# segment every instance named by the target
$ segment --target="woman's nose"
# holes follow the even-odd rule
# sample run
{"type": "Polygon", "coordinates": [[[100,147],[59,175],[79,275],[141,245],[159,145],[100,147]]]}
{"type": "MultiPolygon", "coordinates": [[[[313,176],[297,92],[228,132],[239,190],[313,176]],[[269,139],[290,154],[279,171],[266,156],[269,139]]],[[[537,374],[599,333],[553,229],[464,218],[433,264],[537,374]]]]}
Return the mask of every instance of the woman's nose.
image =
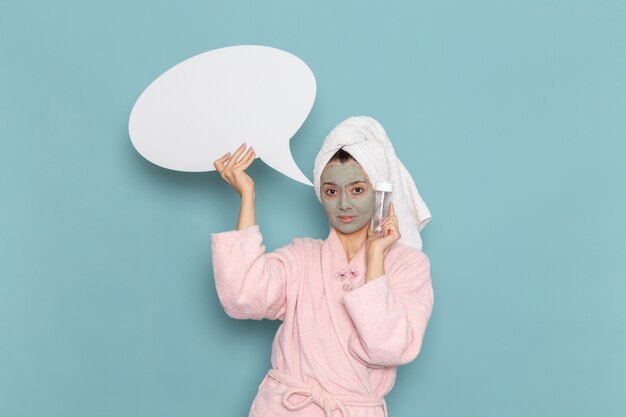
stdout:
{"type": "Polygon", "coordinates": [[[349,199],[347,195],[347,193],[343,192],[340,197],[339,204],[339,208],[342,210],[346,210],[350,208],[351,208],[350,200],[349,199]]]}

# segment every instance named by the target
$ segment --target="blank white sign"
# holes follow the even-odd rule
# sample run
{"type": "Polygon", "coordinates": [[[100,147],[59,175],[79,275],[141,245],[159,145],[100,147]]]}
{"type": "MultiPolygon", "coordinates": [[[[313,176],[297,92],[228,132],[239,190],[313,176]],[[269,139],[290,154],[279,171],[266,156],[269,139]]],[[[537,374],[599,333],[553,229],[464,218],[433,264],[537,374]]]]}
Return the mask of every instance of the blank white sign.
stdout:
{"type": "Polygon", "coordinates": [[[213,161],[229,151],[233,151],[243,142],[254,147],[257,156],[267,164],[290,178],[308,185],[312,185],[293,160],[289,147],[289,141],[305,121],[314,103],[316,92],[315,78],[310,68],[296,56],[276,48],[252,45],[243,45],[222,48],[199,54],[176,65],[154,80],[139,97],[130,113],[129,132],[133,145],[142,156],[158,166],[178,171],[199,172],[214,170],[213,161]]]}

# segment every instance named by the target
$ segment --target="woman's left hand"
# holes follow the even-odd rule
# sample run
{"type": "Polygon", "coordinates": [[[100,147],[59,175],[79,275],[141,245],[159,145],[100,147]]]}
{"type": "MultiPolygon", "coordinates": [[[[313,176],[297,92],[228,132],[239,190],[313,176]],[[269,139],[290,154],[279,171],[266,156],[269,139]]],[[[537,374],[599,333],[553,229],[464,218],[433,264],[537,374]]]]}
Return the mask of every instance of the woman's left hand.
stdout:
{"type": "Polygon", "coordinates": [[[382,254],[390,245],[399,240],[401,236],[399,230],[398,220],[395,214],[393,203],[390,203],[389,210],[389,215],[382,220],[381,225],[381,232],[372,232],[368,230],[368,238],[366,242],[366,247],[369,254],[382,254]]]}

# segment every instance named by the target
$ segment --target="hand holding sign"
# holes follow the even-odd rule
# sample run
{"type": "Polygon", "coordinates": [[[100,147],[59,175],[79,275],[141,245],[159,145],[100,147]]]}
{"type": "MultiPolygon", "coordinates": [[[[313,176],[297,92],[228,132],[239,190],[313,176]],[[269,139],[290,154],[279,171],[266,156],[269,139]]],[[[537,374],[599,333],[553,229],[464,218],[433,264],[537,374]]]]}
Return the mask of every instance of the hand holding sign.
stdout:
{"type": "Polygon", "coordinates": [[[221,176],[225,180],[242,196],[254,193],[254,182],[245,171],[252,163],[255,158],[255,152],[251,146],[242,157],[242,153],[246,147],[244,143],[232,154],[229,152],[219,159],[214,162],[214,166],[221,176]]]}

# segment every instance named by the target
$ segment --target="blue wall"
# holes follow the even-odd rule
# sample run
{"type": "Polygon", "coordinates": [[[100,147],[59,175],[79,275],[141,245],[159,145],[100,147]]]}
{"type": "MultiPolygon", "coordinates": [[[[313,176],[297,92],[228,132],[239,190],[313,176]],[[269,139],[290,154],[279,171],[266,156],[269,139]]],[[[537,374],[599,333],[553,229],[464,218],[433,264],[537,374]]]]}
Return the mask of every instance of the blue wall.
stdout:
{"type": "MultiPolygon", "coordinates": [[[[261,44],[282,48],[303,58],[317,75],[318,94],[313,111],[290,145],[300,168],[311,177],[314,156],[329,129],[348,116],[366,114],[382,121],[434,216],[424,232],[425,251],[431,259],[436,303],[420,358],[399,370],[397,385],[387,398],[391,417],[436,416],[626,416],[626,237],[626,3],[619,1],[410,1],[402,2],[186,1],[4,1],[0,5],[0,416],[245,416],[269,363],[270,344],[278,323],[231,320],[223,313],[214,291],[209,234],[235,227],[239,197],[214,173],[177,173],[154,166],[136,154],[127,135],[127,119],[135,99],[154,78],[183,59],[211,49],[235,44],[261,44]]],[[[327,222],[311,188],[292,181],[257,160],[249,170],[257,185],[258,220],[270,250],[298,236],[326,237],[327,222]],[[289,206],[274,202],[275,194],[289,199],[289,206]]]]}

